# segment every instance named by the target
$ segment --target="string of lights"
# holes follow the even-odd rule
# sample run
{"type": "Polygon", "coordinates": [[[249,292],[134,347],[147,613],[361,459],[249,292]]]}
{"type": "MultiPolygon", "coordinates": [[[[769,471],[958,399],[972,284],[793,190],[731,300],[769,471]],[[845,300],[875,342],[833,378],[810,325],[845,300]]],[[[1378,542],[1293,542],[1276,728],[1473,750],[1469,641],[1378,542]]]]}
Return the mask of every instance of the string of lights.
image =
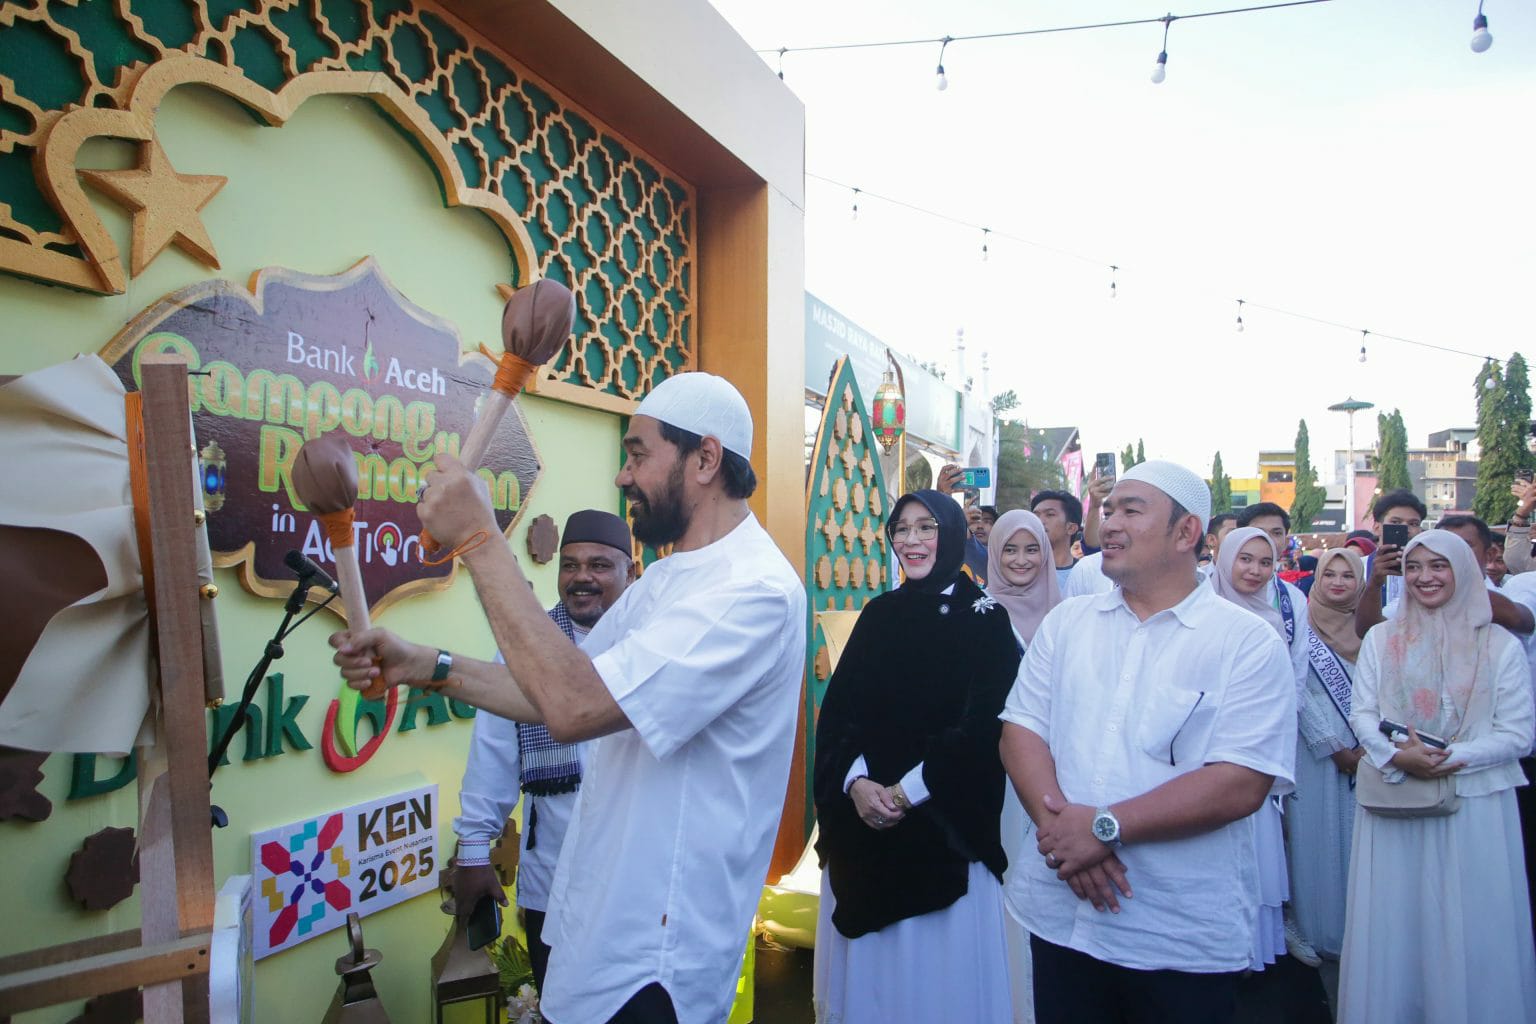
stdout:
{"type": "MultiPolygon", "coordinates": [[[[963,228],[982,232],[981,260],[985,262],[991,257],[990,241],[1002,239],[1105,269],[1110,273],[1109,295],[1113,300],[1118,294],[1116,276],[1121,267],[1110,262],[994,228],[905,200],[873,192],[807,170],[806,177],[839,189],[849,190],[853,197],[853,218],[858,219],[860,198],[876,200],[907,211],[963,228]]],[[[1378,332],[1309,314],[1247,299],[1237,299],[1236,332],[1245,330],[1244,309],[1255,309],[1360,335],[1361,341],[1359,362],[1367,361],[1367,339],[1374,339],[1398,343],[1481,360],[1497,365],[1500,361],[1494,356],[1388,333],[1378,332]]]]}
{"type": "MultiPolygon", "coordinates": [[[[953,43],[987,41],[1161,24],[1164,29],[1162,46],[1150,77],[1152,84],[1161,84],[1166,77],[1168,35],[1173,22],[1217,17],[1257,13],[1333,2],[1333,0],[1283,0],[1279,2],[1177,15],[1170,13],[1156,17],[1042,27],[993,32],[903,39],[893,39],[780,47],[756,50],[762,56],[777,56],[777,75],[784,79],[784,59],[785,55],[918,46],[939,46],[935,86],[940,91],[948,90],[949,82],[944,63],[945,53],[953,43]]],[[[1476,53],[1484,52],[1493,44],[1487,20],[1482,10],[1484,0],[1479,0],[1469,47],[1476,53]]]]}

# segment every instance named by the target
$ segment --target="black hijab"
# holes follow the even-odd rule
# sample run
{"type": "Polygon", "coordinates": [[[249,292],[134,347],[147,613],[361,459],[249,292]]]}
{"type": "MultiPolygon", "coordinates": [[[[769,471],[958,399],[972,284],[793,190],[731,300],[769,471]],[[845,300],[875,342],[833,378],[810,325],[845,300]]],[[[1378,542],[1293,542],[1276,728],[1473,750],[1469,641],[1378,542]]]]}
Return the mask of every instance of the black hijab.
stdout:
{"type": "Polygon", "coordinates": [[[887,537],[895,544],[890,532],[906,504],[913,501],[920,503],[938,523],[937,547],[932,570],[920,580],[906,578],[899,589],[911,593],[939,593],[955,582],[964,564],[966,541],[969,531],[964,512],[952,498],[934,490],[925,489],[911,492],[900,497],[893,507],[886,525],[887,537]]]}

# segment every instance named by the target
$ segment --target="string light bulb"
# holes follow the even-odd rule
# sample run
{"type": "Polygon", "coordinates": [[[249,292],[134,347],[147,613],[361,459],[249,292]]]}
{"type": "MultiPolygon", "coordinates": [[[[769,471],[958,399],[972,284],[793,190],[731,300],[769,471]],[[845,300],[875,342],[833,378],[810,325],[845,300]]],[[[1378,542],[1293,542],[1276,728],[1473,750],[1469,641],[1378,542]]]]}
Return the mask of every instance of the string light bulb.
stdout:
{"type": "Polygon", "coordinates": [[[1367,363],[1366,337],[1369,331],[1361,330],[1362,340],[1359,355],[1359,363],[1367,363]]]}
{"type": "Polygon", "coordinates": [[[1483,384],[1484,389],[1488,391],[1494,390],[1496,386],[1495,377],[1498,369],[1497,365],[1491,358],[1485,359],[1485,378],[1483,384]]]}
{"type": "Polygon", "coordinates": [[[1150,77],[1150,81],[1154,84],[1161,84],[1166,80],[1167,50],[1167,41],[1169,29],[1175,17],[1170,12],[1162,20],[1165,28],[1163,44],[1150,77]]]}
{"type": "Polygon", "coordinates": [[[778,61],[777,76],[781,81],[784,80],[784,75],[783,60],[784,56],[788,51],[788,47],[781,47],[778,51],[778,61]]]}
{"type": "Polygon", "coordinates": [[[861,191],[858,187],[852,187],[853,199],[851,213],[851,219],[857,222],[859,211],[858,199],[861,191]]]}
{"type": "Polygon", "coordinates": [[[1242,310],[1245,300],[1237,299],[1237,314],[1235,326],[1236,332],[1241,333],[1244,331],[1244,323],[1242,315],[1242,310]]]}
{"type": "Polygon", "coordinates": [[[1488,20],[1482,12],[1482,4],[1480,0],[1477,14],[1474,20],[1473,27],[1474,31],[1470,41],[1470,49],[1475,53],[1482,53],[1488,50],[1492,44],[1493,40],[1488,28],[1488,20]]]}
{"type": "Polygon", "coordinates": [[[946,74],[943,61],[945,50],[952,37],[945,36],[941,42],[941,46],[936,73],[936,79],[935,86],[937,90],[941,92],[947,90],[949,84],[946,74]]]}
{"type": "Polygon", "coordinates": [[[981,250],[981,260],[986,263],[989,258],[989,254],[988,237],[990,233],[990,229],[982,228],[983,238],[983,242],[981,250]]]}
{"type": "Polygon", "coordinates": [[[1109,288],[1109,297],[1114,300],[1117,296],[1116,280],[1115,276],[1118,269],[1116,265],[1110,265],[1111,275],[1111,280],[1109,288]]]}

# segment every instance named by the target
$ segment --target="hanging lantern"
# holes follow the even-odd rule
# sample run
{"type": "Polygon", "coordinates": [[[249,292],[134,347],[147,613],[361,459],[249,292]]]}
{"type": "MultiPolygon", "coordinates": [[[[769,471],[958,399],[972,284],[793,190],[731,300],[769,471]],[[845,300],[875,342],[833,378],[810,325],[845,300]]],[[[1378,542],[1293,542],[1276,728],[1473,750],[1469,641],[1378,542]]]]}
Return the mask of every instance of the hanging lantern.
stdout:
{"type": "Polygon", "coordinates": [[[215,512],[221,509],[224,503],[226,491],[226,470],[227,466],[226,453],[216,441],[211,440],[199,453],[200,472],[203,492],[203,504],[206,512],[215,512]]]}
{"type": "Polygon", "coordinates": [[[905,431],[905,398],[895,379],[893,371],[887,370],[873,397],[870,408],[871,419],[875,436],[888,456],[905,431]]]}

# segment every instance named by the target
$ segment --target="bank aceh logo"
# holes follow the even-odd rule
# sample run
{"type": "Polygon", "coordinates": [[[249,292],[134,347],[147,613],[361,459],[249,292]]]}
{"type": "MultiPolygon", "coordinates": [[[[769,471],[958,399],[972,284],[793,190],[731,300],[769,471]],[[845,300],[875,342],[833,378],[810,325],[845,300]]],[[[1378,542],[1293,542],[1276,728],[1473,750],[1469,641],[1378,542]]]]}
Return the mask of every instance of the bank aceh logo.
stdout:
{"type": "Polygon", "coordinates": [[[268,902],[269,910],[277,914],[271,926],[268,942],[274,948],[283,944],[297,928],[299,936],[308,936],[325,918],[329,910],[344,912],[352,906],[352,892],[343,879],[350,875],[350,863],[344,855],[344,847],[338,843],[343,828],[343,815],[338,812],[325,819],[322,825],[319,818],[307,822],[284,842],[266,842],[260,849],[260,864],[269,874],[260,884],[261,894],[268,902]],[[312,893],[308,909],[301,909],[312,893]],[[328,881],[320,876],[333,874],[328,881]]]}
{"type": "Polygon", "coordinates": [[[372,386],[382,378],[384,383],[406,390],[446,397],[446,379],[437,367],[418,369],[403,366],[398,357],[390,356],[384,364],[380,363],[370,339],[365,346],[360,367],[355,352],[345,345],[330,347],[313,344],[297,331],[287,330],[285,359],[288,364],[308,366],[313,369],[356,378],[372,386]]]}

